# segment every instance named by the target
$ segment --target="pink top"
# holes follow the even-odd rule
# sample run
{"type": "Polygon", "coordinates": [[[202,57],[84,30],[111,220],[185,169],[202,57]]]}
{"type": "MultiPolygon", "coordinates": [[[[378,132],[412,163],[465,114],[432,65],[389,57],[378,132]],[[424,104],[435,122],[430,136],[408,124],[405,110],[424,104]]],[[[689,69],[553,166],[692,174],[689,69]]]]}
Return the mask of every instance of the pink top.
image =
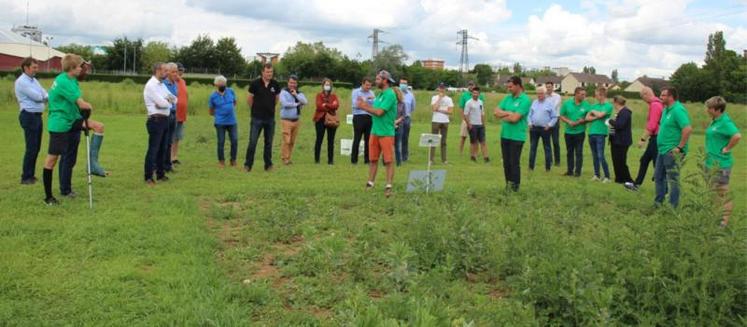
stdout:
{"type": "Polygon", "coordinates": [[[659,131],[659,126],[663,110],[663,105],[660,99],[654,97],[653,100],[649,104],[649,108],[648,117],[647,121],[646,128],[650,135],[657,135],[659,131]]]}

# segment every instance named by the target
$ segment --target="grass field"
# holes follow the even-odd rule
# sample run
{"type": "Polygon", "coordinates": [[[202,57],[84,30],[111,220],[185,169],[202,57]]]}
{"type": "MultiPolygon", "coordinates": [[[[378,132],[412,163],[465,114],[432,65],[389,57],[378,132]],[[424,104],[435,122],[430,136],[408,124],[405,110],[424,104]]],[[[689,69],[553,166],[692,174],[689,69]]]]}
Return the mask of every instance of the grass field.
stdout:
{"type": "MultiPolygon", "coordinates": [[[[492,164],[477,164],[458,154],[458,124],[452,124],[449,136],[449,162],[447,176],[445,192],[427,195],[404,193],[408,172],[425,168],[426,151],[414,147],[411,161],[396,170],[394,197],[385,199],[381,175],[374,192],[363,192],[367,167],[349,165],[347,157],[337,156],[335,166],[313,164],[313,130],[307,110],[292,165],[269,173],[217,168],[214,127],[205,107],[211,88],[194,84],[190,89],[190,115],[180,157],[182,164],[169,182],[150,188],[141,179],[147,137],[141,84],[83,83],[84,97],[94,104],[96,118],[107,124],[101,162],[113,175],[94,180],[95,210],[87,209],[84,144],[73,180],[78,199],[62,199],[59,207],[44,207],[42,185],[18,185],[23,143],[11,81],[1,80],[0,89],[0,138],[5,139],[0,170],[0,326],[106,325],[292,326],[303,325],[389,326],[696,325],[744,326],[747,322],[746,235],[747,145],[739,144],[731,184],[736,207],[730,228],[720,229],[698,170],[698,149],[703,147],[705,115],[700,104],[687,104],[696,126],[686,167],[681,210],[653,209],[653,184],[647,181],[639,193],[625,192],[621,186],[590,182],[592,168],[589,150],[585,147],[584,176],[578,180],[559,176],[565,170],[527,172],[528,143],[523,150],[521,192],[505,194],[498,139],[499,125],[493,120],[487,128],[492,164]]],[[[412,139],[429,130],[429,92],[419,92],[412,139]]],[[[248,137],[248,108],[239,103],[239,157],[243,159],[248,137]]],[[[747,106],[730,106],[727,110],[742,128],[747,127],[747,106]]],[[[632,101],[637,136],[645,116],[643,102],[632,101]]],[[[629,164],[634,175],[641,149],[631,148],[629,164]]],[[[352,137],[350,125],[339,128],[337,139],[352,137]]],[[[339,90],[343,105],[349,102],[350,90],[339,90]]],[[[490,94],[487,103],[493,107],[503,95],[490,94]]],[[[274,160],[279,163],[279,136],[275,136],[274,160]]],[[[60,181],[55,172],[55,195],[60,181]]],[[[43,154],[49,137],[45,132],[43,154]]]]}

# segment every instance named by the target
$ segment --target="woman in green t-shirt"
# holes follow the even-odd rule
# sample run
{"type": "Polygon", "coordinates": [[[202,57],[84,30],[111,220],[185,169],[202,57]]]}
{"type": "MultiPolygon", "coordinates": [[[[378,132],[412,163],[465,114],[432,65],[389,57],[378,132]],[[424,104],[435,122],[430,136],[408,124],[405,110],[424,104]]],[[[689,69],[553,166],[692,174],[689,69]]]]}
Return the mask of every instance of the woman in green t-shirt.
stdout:
{"type": "Polygon", "coordinates": [[[705,102],[706,112],[712,119],[712,121],[706,130],[705,136],[706,152],[706,160],[705,165],[711,174],[712,178],[711,183],[717,195],[715,203],[723,205],[723,213],[721,225],[723,227],[727,226],[734,205],[728,196],[729,186],[729,182],[733,165],[732,150],[741,139],[741,135],[735,124],[725,112],[726,106],[726,102],[721,96],[716,96],[709,99],[705,102]]]}
{"type": "Polygon", "coordinates": [[[62,155],[60,171],[61,192],[63,196],[74,197],[75,195],[71,188],[72,169],[75,164],[81,130],[94,130],[94,135],[92,141],[90,153],[91,172],[95,175],[106,176],[106,172],[98,163],[98,155],[103,138],[104,126],[101,122],[88,119],[92,109],[91,104],[83,100],[78,82],[85,74],[85,69],[86,64],[80,56],[73,54],[66,54],[62,60],[63,73],[58,75],[49,91],[49,106],[48,129],[50,135],[48,153],[44,165],[43,178],[45,194],[45,204],[54,205],[58,203],[52,194],[52,172],[58,160],[62,155]]]}

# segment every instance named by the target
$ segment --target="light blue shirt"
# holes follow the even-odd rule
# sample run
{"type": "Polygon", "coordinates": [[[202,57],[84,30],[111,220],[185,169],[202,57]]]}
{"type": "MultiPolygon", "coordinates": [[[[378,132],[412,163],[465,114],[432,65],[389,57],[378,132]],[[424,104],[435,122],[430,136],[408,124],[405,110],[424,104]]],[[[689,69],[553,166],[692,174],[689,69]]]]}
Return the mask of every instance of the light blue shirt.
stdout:
{"type": "Polygon", "coordinates": [[[542,101],[538,100],[534,100],[531,106],[530,111],[528,118],[528,124],[532,126],[543,127],[552,127],[556,124],[558,119],[558,115],[555,110],[555,103],[551,101],[546,98],[546,99],[542,101]]]}
{"type": "Polygon", "coordinates": [[[372,107],[375,98],[375,94],[370,90],[366,92],[361,89],[362,88],[358,88],[353,90],[351,95],[352,101],[352,111],[353,115],[370,115],[369,113],[357,107],[357,101],[359,97],[363,97],[372,107]]]}
{"type": "Polygon", "coordinates": [[[301,108],[308,103],[307,99],[306,99],[304,94],[298,91],[295,99],[287,88],[284,88],[281,92],[279,96],[280,104],[280,119],[286,119],[295,120],[299,119],[300,113],[301,108]]]}
{"type": "Polygon", "coordinates": [[[43,112],[45,107],[45,102],[48,98],[48,94],[40,84],[37,79],[26,74],[22,73],[15,82],[15,92],[19,106],[19,110],[24,110],[28,112],[39,113],[43,112]]]}
{"type": "MultiPolygon", "coordinates": [[[[172,95],[173,94],[176,98],[178,95],[178,90],[177,83],[173,82],[172,82],[167,78],[168,79],[164,79],[163,83],[172,95]]],[[[175,103],[171,106],[170,110],[172,113],[176,111],[176,103],[175,103]]]]}
{"type": "Polygon", "coordinates": [[[404,93],[405,117],[411,117],[411,116],[414,111],[416,107],[416,101],[413,92],[407,91],[402,93],[404,93]]]}

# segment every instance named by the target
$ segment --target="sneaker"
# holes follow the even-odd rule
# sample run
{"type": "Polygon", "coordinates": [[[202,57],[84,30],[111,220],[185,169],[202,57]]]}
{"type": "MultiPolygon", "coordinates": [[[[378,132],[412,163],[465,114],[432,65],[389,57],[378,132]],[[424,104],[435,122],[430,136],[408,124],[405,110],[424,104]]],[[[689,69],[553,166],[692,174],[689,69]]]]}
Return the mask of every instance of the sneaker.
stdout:
{"type": "Polygon", "coordinates": [[[252,167],[246,166],[244,166],[244,171],[248,173],[252,171],[252,167]]]}
{"type": "Polygon", "coordinates": [[[624,188],[630,191],[634,191],[635,192],[639,190],[639,188],[636,184],[629,182],[627,182],[623,184],[624,188]]]}
{"type": "Polygon", "coordinates": [[[219,161],[218,166],[220,168],[225,168],[225,162],[223,161],[219,161]]]}
{"type": "Polygon", "coordinates": [[[179,165],[182,163],[177,159],[178,160],[173,160],[172,163],[174,165],[179,165]]]}
{"type": "Polygon", "coordinates": [[[265,171],[267,172],[271,172],[275,169],[274,168],[273,166],[269,166],[265,168],[265,171]]]}
{"type": "Polygon", "coordinates": [[[150,178],[145,181],[145,183],[149,186],[154,186],[156,185],[156,181],[154,179],[150,178]]]}
{"type": "Polygon", "coordinates": [[[373,189],[374,185],[374,183],[370,181],[369,180],[366,184],[365,189],[367,191],[373,189]]]}
{"type": "Polygon", "coordinates": [[[567,172],[562,175],[563,176],[571,177],[575,175],[571,172],[567,172]]]}
{"type": "Polygon", "coordinates": [[[392,186],[391,184],[387,184],[385,188],[385,197],[389,198],[392,194],[392,186]]]}
{"type": "Polygon", "coordinates": [[[230,162],[230,166],[232,167],[236,167],[237,165],[237,164],[236,160],[231,160],[230,162]]]}
{"type": "Polygon", "coordinates": [[[44,203],[49,206],[54,206],[59,204],[59,202],[56,198],[52,197],[50,197],[45,199],[44,198],[44,203]]]}
{"type": "Polygon", "coordinates": [[[472,162],[476,162],[477,160],[475,156],[471,156],[470,159],[472,162]]]}
{"type": "Polygon", "coordinates": [[[62,196],[71,199],[73,199],[77,197],[77,193],[76,193],[73,191],[70,192],[62,194],[62,196]]]}
{"type": "Polygon", "coordinates": [[[606,184],[611,182],[612,181],[608,178],[606,177],[602,179],[602,183],[606,184]]]}
{"type": "Polygon", "coordinates": [[[602,180],[597,176],[596,175],[592,177],[591,181],[594,182],[602,180]]]}
{"type": "Polygon", "coordinates": [[[444,165],[448,165],[449,164],[448,161],[443,161],[442,164],[444,165]]]}
{"type": "Polygon", "coordinates": [[[157,181],[160,182],[165,182],[169,181],[169,177],[168,177],[164,175],[165,176],[157,177],[157,181]]]}

